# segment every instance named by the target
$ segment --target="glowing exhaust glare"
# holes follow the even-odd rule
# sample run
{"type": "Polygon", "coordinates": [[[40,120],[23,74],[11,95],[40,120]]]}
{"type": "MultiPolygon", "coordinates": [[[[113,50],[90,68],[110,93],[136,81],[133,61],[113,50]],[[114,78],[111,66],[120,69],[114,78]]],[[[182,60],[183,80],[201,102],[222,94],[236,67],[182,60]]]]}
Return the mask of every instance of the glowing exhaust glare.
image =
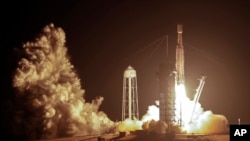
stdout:
{"type": "Polygon", "coordinates": [[[184,84],[178,84],[180,85],[176,85],[176,95],[175,108],[177,109],[176,112],[177,117],[176,121],[180,120],[181,118],[182,126],[182,130],[189,133],[190,132],[191,132],[194,125],[197,126],[199,126],[200,123],[197,123],[197,119],[202,115],[203,111],[199,103],[194,107],[195,103],[195,101],[190,100],[187,96],[184,84]],[[192,115],[193,108],[195,108],[193,116],[192,115]],[[194,121],[196,123],[190,123],[190,121],[194,121]]]}
{"type": "MultiPolygon", "coordinates": [[[[176,99],[175,103],[176,113],[179,117],[177,115],[176,122],[180,119],[180,115],[182,118],[182,124],[181,129],[183,132],[192,133],[212,134],[213,133],[225,133],[227,128],[227,120],[224,116],[220,115],[213,114],[211,111],[204,111],[199,102],[196,103],[196,106],[194,100],[191,100],[187,97],[184,84],[180,84],[175,86],[176,94],[176,99]],[[194,111],[193,116],[191,111],[194,111]],[[194,106],[195,106],[195,109],[193,110],[194,106]]],[[[127,119],[120,124],[119,127],[119,131],[134,131],[135,129],[139,130],[144,129],[151,129],[153,126],[158,124],[159,118],[159,108],[157,107],[158,101],[156,101],[156,105],[149,105],[147,113],[143,116],[141,120],[131,120],[127,119]]],[[[177,125],[177,123],[172,123],[177,125]]]]}
{"type": "Polygon", "coordinates": [[[183,121],[181,121],[184,126],[189,122],[191,114],[192,107],[192,103],[188,97],[187,97],[185,88],[184,84],[180,84],[178,85],[177,85],[175,89],[176,93],[176,99],[175,103],[176,113],[174,114],[178,115],[175,117],[177,117],[176,121],[181,120],[183,121]]]}
{"type": "Polygon", "coordinates": [[[197,102],[195,106],[195,100],[191,100],[187,97],[184,84],[180,84],[176,86],[176,103],[175,108],[177,109],[176,112],[177,116],[179,114],[182,118],[182,130],[188,133],[207,133],[205,134],[214,133],[224,133],[226,130],[227,123],[228,123],[226,118],[224,116],[220,115],[213,114],[211,111],[206,111],[204,112],[199,102],[197,102]],[[192,114],[192,110],[193,112],[194,110],[193,115],[192,114]]]}

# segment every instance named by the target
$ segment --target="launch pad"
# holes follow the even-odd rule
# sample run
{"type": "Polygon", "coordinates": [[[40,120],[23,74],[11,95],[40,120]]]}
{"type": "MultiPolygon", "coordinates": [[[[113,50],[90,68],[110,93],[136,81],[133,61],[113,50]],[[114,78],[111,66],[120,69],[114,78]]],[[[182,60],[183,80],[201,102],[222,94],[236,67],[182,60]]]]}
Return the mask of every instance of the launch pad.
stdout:
{"type": "Polygon", "coordinates": [[[151,132],[149,132],[144,130],[140,130],[138,131],[132,132],[128,135],[127,136],[125,132],[123,132],[115,134],[94,135],[92,136],[78,136],[74,137],[60,138],[44,140],[38,140],[41,141],[216,141],[229,141],[229,135],[227,134],[215,134],[211,135],[201,134],[174,134],[170,133],[162,134],[158,134],[151,132]]]}

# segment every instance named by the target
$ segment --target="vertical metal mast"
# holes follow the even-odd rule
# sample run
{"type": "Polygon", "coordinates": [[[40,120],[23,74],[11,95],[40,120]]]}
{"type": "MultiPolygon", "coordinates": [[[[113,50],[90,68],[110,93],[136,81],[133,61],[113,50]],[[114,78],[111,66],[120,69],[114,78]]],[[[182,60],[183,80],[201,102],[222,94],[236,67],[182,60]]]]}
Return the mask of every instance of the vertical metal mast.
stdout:
{"type": "Polygon", "coordinates": [[[123,86],[123,91],[122,108],[122,120],[124,120],[128,118],[133,120],[134,119],[139,119],[138,101],[138,96],[137,83],[136,72],[131,66],[127,66],[129,67],[124,71],[123,86]]]}

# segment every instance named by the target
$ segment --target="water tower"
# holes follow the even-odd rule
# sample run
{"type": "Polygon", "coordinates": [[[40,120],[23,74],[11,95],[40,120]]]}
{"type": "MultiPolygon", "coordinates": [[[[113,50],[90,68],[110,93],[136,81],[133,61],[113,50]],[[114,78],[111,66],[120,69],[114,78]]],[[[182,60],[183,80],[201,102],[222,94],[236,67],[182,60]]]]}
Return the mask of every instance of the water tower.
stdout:
{"type": "Polygon", "coordinates": [[[132,120],[135,119],[139,119],[138,102],[138,95],[137,82],[136,71],[132,68],[134,67],[128,66],[128,68],[124,71],[123,86],[123,91],[122,108],[122,120],[124,120],[128,118],[132,120]]]}

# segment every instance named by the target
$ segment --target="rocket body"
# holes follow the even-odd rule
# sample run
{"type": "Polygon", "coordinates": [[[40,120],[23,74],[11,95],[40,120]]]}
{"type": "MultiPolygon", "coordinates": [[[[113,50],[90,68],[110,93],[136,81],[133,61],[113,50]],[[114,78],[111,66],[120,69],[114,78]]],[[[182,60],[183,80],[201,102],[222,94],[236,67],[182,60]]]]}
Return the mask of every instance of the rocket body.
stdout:
{"type": "Polygon", "coordinates": [[[178,39],[177,40],[176,55],[176,60],[175,64],[177,75],[176,73],[176,78],[177,84],[181,84],[181,83],[183,84],[185,80],[184,75],[184,48],[182,40],[182,35],[183,31],[182,26],[183,25],[179,24],[177,26],[178,39]]]}

